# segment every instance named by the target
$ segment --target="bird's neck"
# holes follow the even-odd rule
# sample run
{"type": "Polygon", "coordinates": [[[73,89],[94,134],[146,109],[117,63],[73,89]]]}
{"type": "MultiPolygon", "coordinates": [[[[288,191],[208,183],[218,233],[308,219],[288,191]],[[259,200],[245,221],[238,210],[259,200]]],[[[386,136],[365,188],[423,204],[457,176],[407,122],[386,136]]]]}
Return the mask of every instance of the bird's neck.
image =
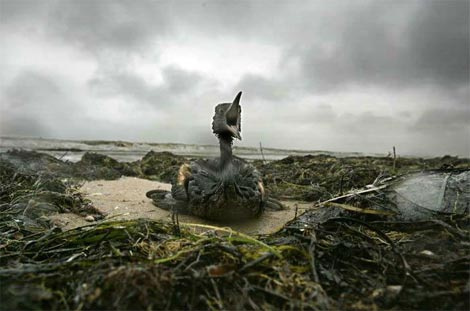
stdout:
{"type": "Polygon", "coordinates": [[[225,169],[231,164],[232,160],[232,144],[233,138],[230,136],[221,135],[219,136],[220,154],[220,169],[224,170],[225,169]]]}

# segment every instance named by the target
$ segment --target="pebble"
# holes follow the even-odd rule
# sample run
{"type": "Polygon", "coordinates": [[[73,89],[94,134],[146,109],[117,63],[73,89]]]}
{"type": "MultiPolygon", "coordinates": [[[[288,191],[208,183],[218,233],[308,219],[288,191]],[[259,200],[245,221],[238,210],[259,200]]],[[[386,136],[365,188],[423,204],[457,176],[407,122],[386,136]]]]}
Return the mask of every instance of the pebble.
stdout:
{"type": "Polygon", "coordinates": [[[390,285],[386,287],[386,291],[388,295],[394,296],[398,295],[401,291],[403,287],[402,285],[390,285]]]}
{"type": "Polygon", "coordinates": [[[94,217],[91,215],[87,215],[85,218],[86,221],[91,222],[95,221],[94,217]]]}
{"type": "Polygon", "coordinates": [[[436,257],[436,254],[431,251],[427,250],[424,250],[420,252],[420,254],[428,257],[436,257]]]}

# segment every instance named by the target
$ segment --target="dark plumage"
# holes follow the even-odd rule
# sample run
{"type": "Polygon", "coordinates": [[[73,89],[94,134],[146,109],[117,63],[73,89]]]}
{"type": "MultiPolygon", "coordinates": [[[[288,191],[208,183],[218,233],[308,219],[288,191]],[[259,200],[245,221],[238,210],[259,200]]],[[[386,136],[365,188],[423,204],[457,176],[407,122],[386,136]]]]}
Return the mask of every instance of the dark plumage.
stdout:
{"type": "Polygon", "coordinates": [[[147,197],[152,198],[155,205],[162,208],[175,210],[179,212],[188,213],[209,219],[226,221],[256,217],[263,211],[266,201],[265,193],[260,173],[254,167],[243,160],[232,155],[232,143],[234,138],[241,139],[241,108],[239,103],[241,94],[240,91],[232,103],[223,103],[216,106],[212,126],[212,130],[219,140],[220,148],[220,157],[212,160],[198,160],[181,166],[176,180],[172,186],[171,192],[156,190],[147,193],[147,197]]]}

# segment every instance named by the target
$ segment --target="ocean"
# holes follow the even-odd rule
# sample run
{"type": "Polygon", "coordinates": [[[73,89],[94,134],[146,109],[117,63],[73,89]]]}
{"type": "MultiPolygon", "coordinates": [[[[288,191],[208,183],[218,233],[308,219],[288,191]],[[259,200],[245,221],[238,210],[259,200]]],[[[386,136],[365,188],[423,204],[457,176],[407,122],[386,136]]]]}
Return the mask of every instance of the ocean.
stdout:
{"type": "MultiPolygon", "coordinates": [[[[68,140],[41,138],[25,137],[10,137],[4,136],[0,138],[0,152],[5,152],[12,149],[20,149],[36,151],[46,153],[60,159],[75,162],[79,161],[85,152],[94,152],[107,155],[119,161],[126,162],[131,162],[140,159],[149,151],[161,152],[165,151],[184,156],[191,157],[216,157],[219,153],[219,145],[202,145],[170,143],[158,143],[115,141],[85,140],[68,140]]],[[[262,153],[259,147],[242,147],[234,146],[234,153],[235,155],[248,160],[262,159],[269,161],[281,159],[291,155],[305,156],[309,154],[313,155],[324,154],[340,157],[359,156],[385,156],[382,154],[373,154],[346,152],[337,152],[314,150],[293,150],[270,148],[263,148],[262,153]]]]}

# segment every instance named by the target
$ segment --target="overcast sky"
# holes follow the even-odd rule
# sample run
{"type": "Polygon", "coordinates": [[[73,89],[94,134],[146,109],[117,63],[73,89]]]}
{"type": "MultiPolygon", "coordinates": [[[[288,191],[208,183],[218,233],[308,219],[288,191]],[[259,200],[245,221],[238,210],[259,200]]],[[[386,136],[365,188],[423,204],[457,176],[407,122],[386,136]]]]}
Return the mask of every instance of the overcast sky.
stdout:
{"type": "Polygon", "coordinates": [[[387,153],[395,145],[400,154],[469,156],[470,150],[469,22],[469,1],[186,1],[36,1],[0,0],[0,100],[0,134],[73,139],[102,139],[209,144],[218,143],[210,130],[214,106],[221,102],[231,102],[239,90],[243,91],[242,106],[243,140],[236,145],[255,146],[260,142],[269,147],[341,151],[358,151],[387,153]]]}

